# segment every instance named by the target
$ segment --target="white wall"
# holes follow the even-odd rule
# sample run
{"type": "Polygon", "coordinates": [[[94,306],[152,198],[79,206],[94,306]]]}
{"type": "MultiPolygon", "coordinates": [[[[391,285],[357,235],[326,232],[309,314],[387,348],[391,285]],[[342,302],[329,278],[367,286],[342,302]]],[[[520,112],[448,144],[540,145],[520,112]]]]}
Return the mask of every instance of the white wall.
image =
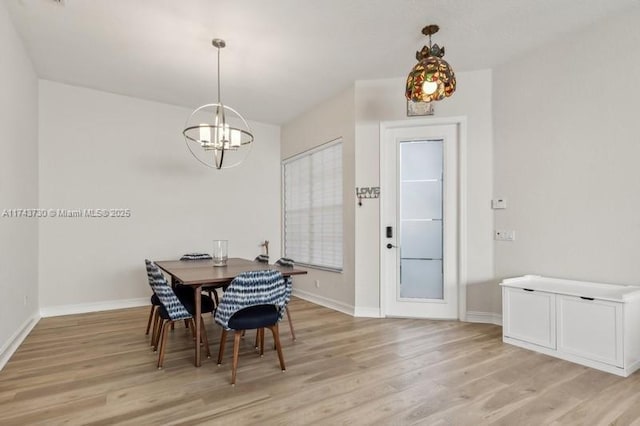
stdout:
{"type": "Polygon", "coordinates": [[[354,90],[350,88],[339,95],[326,101],[283,126],[282,131],[282,160],[340,137],[343,141],[343,163],[344,245],[343,272],[339,273],[310,269],[306,276],[295,277],[293,290],[300,296],[345,312],[353,313],[354,305],[354,272],[355,240],[354,205],[355,201],[354,136],[355,129],[354,114],[354,90]],[[319,289],[314,285],[319,280],[319,289]]]}
{"type": "MultiPolygon", "coordinates": [[[[340,136],[345,137],[345,146],[354,152],[345,156],[345,247],[353,247],[352,253],[346,250],[344,275],[335,278],[322,271],[314,271],[296,283],[297,288],[320,299],[315,301],[335,300],[352,305],[354,314],[361,316],[378,316],[380,311],[380,281],[379,274],[380,224],[378,200],[364,200],[362,208],[357,206],[355,187],[380,186],[380,156],[379,125],[381,121],[406,119],[406,102],[404,96],[404,78],[357,81],[354,87],[327,101],[282,127],[282,149],[283,159],[340,136]],[[312,284],[315,279],[329,281],[329,285],[316,290],[312,284]]],[[[493,279],[493,243],[492,239],[493,219],[490,203],[492,192],[492,159],[491,70],[457,74],[459,91],[453,97],[436,105],[436,117],[466,116],[468,128],[467,212],[468,222],[468,310],[493,313],[500,294],[493,279]]]]}
{"type": "MultiPolygon", "coordinates": [[[[37,149],[38,131],[37,125],[38,117],[38,91],[37,78],[32,64],[14,28],[4,4],[0,5],[0,213],[6,209],[36,208],[38,200],[38,153],[37,149]]],[[[38,255],[38,223],[35,218],[0,217],[0,330],[0,369],[4,365],[15,346],[34,323],[38,312],[37,273],[38,255]]]]}
{"type": "Polygon", "coordinates": [[[211,252],[212,239],[229,239],[229,256],[252,258],[262,251],[258,244],[267,238],[272,252],[280,253],[280,127],[250,122],[255,138],[255,145],[247,160],[236,168],[220,171],[209,169],[197,162],[187,150],[181,132],[190,111],[184,108],[40,80],[40,157],[39,196],[40,207],[46,209],[123,208],[131,210],[130,218],[49,218],[40,220],[40,297],[43,313],[48,314],[86,310],[87,306],[103,307],[107,304],[137,303],[150,295],[143,262],[146,257],[154,260],[173,259],[188,251],[211,252]]]}
{"type": "Polygon", "coordinates": [[[640,284],[639,244],[640,240],[640,123],[638,116],[640,61],[640,6],[618,17],[597,23],[597,31],[593,26],[545,46],[495,70],[494,76],[495,162],[495,194],[508,198],[508,208],[495,214],[496,228],[516,230],[516,241],[496,243],[495,250],[497,278],[533,273],[566,278],[617,283],[640,284]]]}
{"type": "MultiPolygon", "coordinates": [[[[463,116],[467,118],[467,246],[468,250],[467,289],[467,311],[494,312],[498,289],[493,280],[493,243],[492,238],[493,218],[489,203],[492,196],[492,152],[491,70],[461,72],[456,74],[458,84],[456,93],[452,97],[436,103],[434,118],[463,116]]],[[[356,187],[380,186],[379,168],[380,156],[379,121],[407,120],[404,92],[405,78],[391,79],[356,82],[356,187]]],[[[380,305],[379,251],[381,246],[380,233],[379,200],[363,200],[363,206],[356,209],[356,306],[363,315],[373,315],[380,305]]]]}

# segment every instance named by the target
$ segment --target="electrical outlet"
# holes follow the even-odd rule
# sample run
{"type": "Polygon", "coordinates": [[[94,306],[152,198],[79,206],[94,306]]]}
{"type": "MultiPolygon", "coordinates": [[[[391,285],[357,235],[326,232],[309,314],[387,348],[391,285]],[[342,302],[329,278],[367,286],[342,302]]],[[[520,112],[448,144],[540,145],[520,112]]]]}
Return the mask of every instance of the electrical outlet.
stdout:
{"type": "Polygon", "coordinates": [[[320,282],[319,280],[315,280],[315,286],[316,288],[320,288],[320,282]]]}
{"type": "Polygon", "coordinates": [[[515,231],[511,230],[495,230],[494,233],[494,240],[499,241],[514,241],[515,239],[515,231]]]}

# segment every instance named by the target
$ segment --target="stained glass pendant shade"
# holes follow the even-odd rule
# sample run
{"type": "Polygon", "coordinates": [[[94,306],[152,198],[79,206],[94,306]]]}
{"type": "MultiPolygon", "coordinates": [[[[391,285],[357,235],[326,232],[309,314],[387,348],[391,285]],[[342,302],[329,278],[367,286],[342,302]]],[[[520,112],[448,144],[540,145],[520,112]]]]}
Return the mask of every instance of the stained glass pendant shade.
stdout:
{"type": "Polygon", "coordinates": [[[455,92],[456,86],[456,81],[454,71],[446,61],[442,59],[445,53],[444,47],[440,47],[436,44],[431,44],[431,36],[436,33],[440,28],[436,25],[430,25],[423,28],[422,33],[429,37],[429,46],[424,46],[421,50],[416,52],[416,58],[418,62],[412,69],[407,77],[406,92],[406,98],[411,101],[416,102],[427,102],[438,101],[450,96],[455,92]]]}

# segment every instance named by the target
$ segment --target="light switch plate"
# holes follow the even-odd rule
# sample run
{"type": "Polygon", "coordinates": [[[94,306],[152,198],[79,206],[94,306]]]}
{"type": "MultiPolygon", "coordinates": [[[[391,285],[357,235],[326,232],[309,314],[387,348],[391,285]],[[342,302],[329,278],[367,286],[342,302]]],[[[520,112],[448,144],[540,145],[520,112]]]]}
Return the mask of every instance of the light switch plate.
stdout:
{"type": "Polygon", "coordinates": [[[499,241],[514,241],[515,239],[515,231],[511,230],[495,230],[494,233],[494,240],[499,241]]]}
{"type": "Polygon", "coordinates": [[[507,200],[504,198],[498,198],[492,200],[492,209],[506,209],[507,207],[507,200]]]}

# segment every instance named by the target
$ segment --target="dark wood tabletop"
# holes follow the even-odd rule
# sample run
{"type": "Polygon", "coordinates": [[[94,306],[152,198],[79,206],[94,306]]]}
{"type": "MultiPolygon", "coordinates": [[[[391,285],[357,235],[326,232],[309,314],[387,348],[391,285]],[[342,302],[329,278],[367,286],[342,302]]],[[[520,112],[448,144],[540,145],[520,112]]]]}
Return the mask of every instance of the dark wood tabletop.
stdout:
{"type": "Polygon", "coordinates": [[[239,274],[243,272],[263,270],[278,270],[285,276],[307,274],[306,270],[269,264],[238,258],[229,258],[226,266],[219,267],[213,265],[213,260],[192,260],[182,261],[178,260],[160,261],[154,263],[160,268],[180,282],[186,285],[222,284],[230,282],[239,274]]]}

